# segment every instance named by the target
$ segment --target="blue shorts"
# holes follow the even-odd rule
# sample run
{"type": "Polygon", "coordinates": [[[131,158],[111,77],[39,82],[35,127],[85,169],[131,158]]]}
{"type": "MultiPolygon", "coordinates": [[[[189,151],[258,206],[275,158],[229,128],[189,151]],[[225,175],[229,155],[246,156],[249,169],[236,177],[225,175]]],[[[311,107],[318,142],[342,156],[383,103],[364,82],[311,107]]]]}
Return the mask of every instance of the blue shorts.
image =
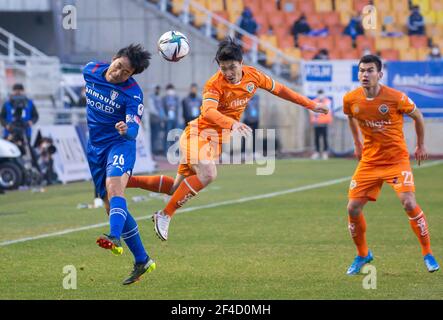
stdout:
{"type": "Polygon", "coordinates": [[[124,142],[118,142],[106,147],[95,147],[88,142],[87,155],[89,166],[96,191],[102,199],[106,194],[106,177],[116,177],[121,176],[126,173],[131,176],[136,158],[136,148],[135,141],[128,141],[124,142]]]}

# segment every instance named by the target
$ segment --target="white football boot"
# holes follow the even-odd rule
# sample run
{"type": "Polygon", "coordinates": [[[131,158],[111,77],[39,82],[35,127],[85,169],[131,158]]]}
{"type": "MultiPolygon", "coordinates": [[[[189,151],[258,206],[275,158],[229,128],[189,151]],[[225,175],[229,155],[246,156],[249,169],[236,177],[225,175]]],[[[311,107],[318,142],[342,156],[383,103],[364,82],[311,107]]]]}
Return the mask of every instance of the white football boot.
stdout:
{"type": "Polygon", "coordinates": [[[162,241],[166,241],[168,238],[168,231],[171,218],[161,210],[156,212],[155,212],[153,216],[154,228],[157,235],[162,241]]]}

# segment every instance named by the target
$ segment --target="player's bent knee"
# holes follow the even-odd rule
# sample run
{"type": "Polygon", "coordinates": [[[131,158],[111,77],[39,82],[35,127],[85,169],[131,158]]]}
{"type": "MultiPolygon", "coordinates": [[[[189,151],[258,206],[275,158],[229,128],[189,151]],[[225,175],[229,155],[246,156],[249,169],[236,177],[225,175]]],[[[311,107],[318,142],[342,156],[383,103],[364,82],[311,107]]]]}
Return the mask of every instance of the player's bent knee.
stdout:
{"type": "Polygon", "coordinates": [[[360,214],[364,205],[365,204],[357,201],[351,201],[348,203],[347,210],[349,215],[351,215],[355,216],[360,214]]]}
{"type": "Polygon", "coordinates": [[[403,208],[407,211],[411,211],[415,209],[416,205],[417,205],[415,199],[411,197],[409,197],[401,200],[403,208]]]}

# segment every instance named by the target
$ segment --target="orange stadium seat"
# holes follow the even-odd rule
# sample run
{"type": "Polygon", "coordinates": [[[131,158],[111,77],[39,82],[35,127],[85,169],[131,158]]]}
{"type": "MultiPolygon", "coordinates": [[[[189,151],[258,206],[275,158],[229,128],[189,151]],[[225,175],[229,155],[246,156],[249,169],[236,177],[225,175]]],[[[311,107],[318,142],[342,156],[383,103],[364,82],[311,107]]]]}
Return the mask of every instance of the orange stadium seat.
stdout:
{"type": "Polygon", "coordinates": [[[422,14],[425,21],[425,24],[432,24],[437,23],[437,13],[433,11],[428,11],[430,12],[424,13],[422,14]]]}
{"type": "Polygon", "coordinates": [[[400,50],[400,60],[405,61],[414,61],[418,60],[417,57],[418,59],[417,49],[411,48],[407,50],[400,50]]]}
{"type": "Polygon", "coordinates": [[[315,0],[315,8],[316,12],[329,12],[333,10],[333,7],[332,0],[315,0]]]}
{"type": "Polygon", "coordinates": [[[218,11],[224,11],[225,9],[223,0],[206,0],[205,5],[205,7],[209,10],[213,12],[218,11]]]}
{"type": "Polygon", "coordinates": [[[375,49],[378,51],[390,49],[392,49],[392,38],[388,37],[377,36],[375,39],[375,49]]]}
{"type": "Polygon", "coordinates": [[[406,28],[408,22],[409,16],[410,15],[409,11],[395,11],[395,23],[399,24],[403,26],[403,29],[407,29],[406,28]]]}
{"type": "Polygon", "coordinates": [[[283,49],[283,52],[287,55],[296,59],[300,59],[301,57],[301,50],[298,48],[293,47],[291,48],[287,48],[283,49]]]}
{"type": "Polygon", "coordinates": [[[333,50],[336,47],[335,42],[335,37],[331,35],[330,35],[323,37],[319,37],[317,40],[317,45],[319,49],[323,48],[328,50],[329,51],[333,50]]]}
{"type": "Polygon", "coordinates": [[[268,15],[271,15],[278,11],[275,1],[263,0],[256,0],[260,2],[261,7],[262,11],[268,15]]]}
{"type": "Polygon", "coordinates": [[[329,52],[329,58],[332,60],[338,60],[342,58],[341,54],[342,52],[341,50],[335,49],[330,51],[329,52]]]}
{"type": "Polygon", "coordinates": [[[395,49],[384,49],[380,51],[380,55],[382,59],[389,60],[399,60],[400,56],[399,55],[399,51],[395,49]]]}
{"type": "Polygon", "coordinates": [[[329,34],[332,35],[338,35],[342,34],[344,30],[344,26],[340,24],[338,25],[329,26],[329,34]]]}
{"type": "MultiPolygon", "coordinates": [[[[269,44],[275,47],[277,47],[277,39],[275,35],[262,35],[258,38],[264,42],[269,44]]],[[[264,51],[268,50],[263,46],[261,44],[259,47],[259,50],[264,51]]]]}
{"type": "Polygon", "coordinates": [[[335,10],[338,12],[352,12],[353,10],[353,4],[352,0],[335,0],[335,10]]]}
{"type": "Polygon", "coordinates": [[[411,37],[410,35],[410,46],[414,48],[421,48],[428,47],[428,38],[425,36],[416,35],[412,35],[411,37]]]}
{"type": "Polygon", "coordinates": [[[335,47],[340,50],[342,51],[347,50],[352,50],[353,48],[352,39],[350,36],[344,35],[336,35],[335,38],[335,47]]]}
{"type": "MultiPolygon", "coordinates": [[[[365,6],[370,4],[370,0],[354,0],[353,3],[353,10],[358,13],[361,13],[363,9],[365,6]]],[[[388,1],[390,0],[385,0],[388,1]]]]}
{"type": "Polygon", "coordinates": [[[258,15],[254,15],[254,19],[256,20],[258,27],[257,34],[260,35],[264,35],[268,33],[268,29],[269,27],[267,18],[265,14],[260,14],[258,15]]]}
{"type": "Polygon", "coordinates": [[[376,9],[377,9],[377,13],[382,12],[387,12],[391,11],[392,7],[391,5],[391,1],[389,0],[373,0],[373,3],[376,9]]]}
{"type": "Polygon", "coordinates": [[[352,17],[353,13],[352,11],[339,11],[340,17],[340,21],[343,26],[347,26],[350,21],[351,17],[352,17]]]}
{"type": "Polygon", "coordinates": [[[365,36],[363,35],[359,35],[356,39],[356,46],[359,51],[362,52],[366,49],[368,49],[373,53],[375,53],[375,42],[374,38],[365,36]]]}
{"type": "Polygon", "coordinates": [[[423,61],[427,59],[428,55],[430,52],[429,48],[419,48],[415,49],[417,53],[417,58],[419,61],[423,61]]]}
{"type": "Polygon", "coordinates": [[[404,36],[400,37],[397,37],[392,39],[392,42],[393,48],[404,51],[408,50],[410,47],[410,40],[408,36],[404,36]]]}
{"type": "Polygon", "coordinates": [[[331,27],[331,26],[340,25],[340,15],[338,12],[332,11],[330,12],[326,12],[321,15],[322,19],[326,26],[331,27]]]}
{"type": "Polygon", "coordinates": [[[285,16],[283,12],[277,10],[271,14],[268,15],[268,24],[273,27],[273,29],[279,28],[283,26],[286,28],[287,27],[286,22],[285,16]]]}
{"type": "Polygon", "coordinates": [[[291,79],[297,79],[299,77],[300,73],[300,64],[298,63],[293,63],[291,64],[290,65],[290,75],[291,79]]]}
{"type": "Polygon", "coordinates": [[[172,0],[172,13],[175,15],[179,15],[183,12],[183,8],[184,6],[185,0],[172,0]]]}
{"type": "Polygon", "coordinates": [[[285,35],[281,36],[277,36],[277,42],[280,49],[296,49],[295,46],[294,39],[292,35],[285,35]]]}
{"type": "Polygon", "coordinates": [[[306,35],[299,35],[298,38],[298,47],[303,50],[316,50],[317,46],[317,37],[314,37],[306,35]]]}
{"type": "Polygon", "coordinates": [[[307,60],[312,60],[314,56],[315,56],[317,52],[315,51],[306,50],[302,50],[301,52],[302,56],[302,59],[307,60]]]}
{"type": "Polygon", "coordinates": [[[431,10],[436,11],[443,11],[443,0],[431,0],[430,2],[430,6],[431,10]]]}
{"type": "Polygon", "coordinates": [[[298,3],[298,11],[307,14],[305,15],[309,15],[315,12],[315,5],[313,0],[304,0],[299,2],[298,3]]]}
{"type": "Polygon", "coordinates": [[[392,0],[391,3],[391,8],[396,12],[404,12],[408,14],[409,14],[409,4],[408,0],[392,0]]]}
{"type": "Polygon", "coordinates": [[[243,50],[244,52],[248,52],[252,49],[254,42],[253,38],[252,38],[248,36],[243,36],[241,40],[242,40],[242,44],[243,50]]]}
{"type": "Polygon", "coordinates": [[[273,65],[276,62],[277,54],[272,50],[267,49],[265,52],[266,56],[266,64],[268,67],[273,65]]]}
{"type": "Polygon", "coordinates": [[[353,50],[349,50],[341,51],[341,59],[356,60],[358,60],[360,57],[359,51],[356,49],[351,49],[353,50]]]}
{"type": "Polygon", "coordinates": [[[284,14],[287,26],[291,29],[296,20],[298,20],[301,14],[302,13],[296,13],[284,12],[284,14]]]}

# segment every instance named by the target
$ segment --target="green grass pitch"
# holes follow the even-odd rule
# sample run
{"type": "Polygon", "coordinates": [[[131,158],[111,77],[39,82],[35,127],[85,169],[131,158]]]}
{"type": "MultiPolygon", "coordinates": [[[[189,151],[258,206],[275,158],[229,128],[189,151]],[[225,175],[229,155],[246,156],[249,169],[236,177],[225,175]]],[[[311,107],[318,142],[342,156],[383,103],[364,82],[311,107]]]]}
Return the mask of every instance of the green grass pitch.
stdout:
{"type": "MultiPolygon", "coordinates": [[[[144,276],[141,281],[130,286],[122,286],[121,282],[129,273],[132,267],[132,256],[126,246],[123,256],[117,257],[95,245],[96,237],[109,230],[105,226],[12,244],[7,241],[47,234],[106,222],[106,216],[103,209],[76,209],[79,202],[92,202],[93,188],[90,182],[76,183],[48,188],[46,193],[11,192],[0,197],[0,299],[443,299],[443,271],[431,274],[426,271],[418,242],[409,225],[407,217],[393,191],[386,184],[378,201],[369,203],[365,211],[367,223],[367,239],[375,257],[372,264],[377,270],[376,289],[363,289],[364,275],[348,276],[344,273],[356,254],[355,247],[348,233],[346,208],[349,180],[311,189],[241,202],[230,201],[292,189],[351,176],[357,161],[345,160],[316,161],[300,160],[278,160],[274,175],[257,177],[255,165],[240,165],[220,166],[218,180],[185,205],[189,208],[224,202],[211,208],[201,208],[177,214],[171,223],[169,240],[163,244],[155,235],[152,222],[145,218],[164,206],[162,199],[153,197],[144,202],[132,202],[131,197],[138,195],[148,195],[143,190],[127,190],[128,206],[134,217],[146,217],[138,221],[144,244],[151,256],[157,262],[157,270],[144,276]],[[77,289],[63,289],[63,267],[71,264],[77,269],[77,289]]],[[[434,255],[443,264],[443,178],[443,163],[414,170],[418,202],[427,215],[434,255]]]]}

